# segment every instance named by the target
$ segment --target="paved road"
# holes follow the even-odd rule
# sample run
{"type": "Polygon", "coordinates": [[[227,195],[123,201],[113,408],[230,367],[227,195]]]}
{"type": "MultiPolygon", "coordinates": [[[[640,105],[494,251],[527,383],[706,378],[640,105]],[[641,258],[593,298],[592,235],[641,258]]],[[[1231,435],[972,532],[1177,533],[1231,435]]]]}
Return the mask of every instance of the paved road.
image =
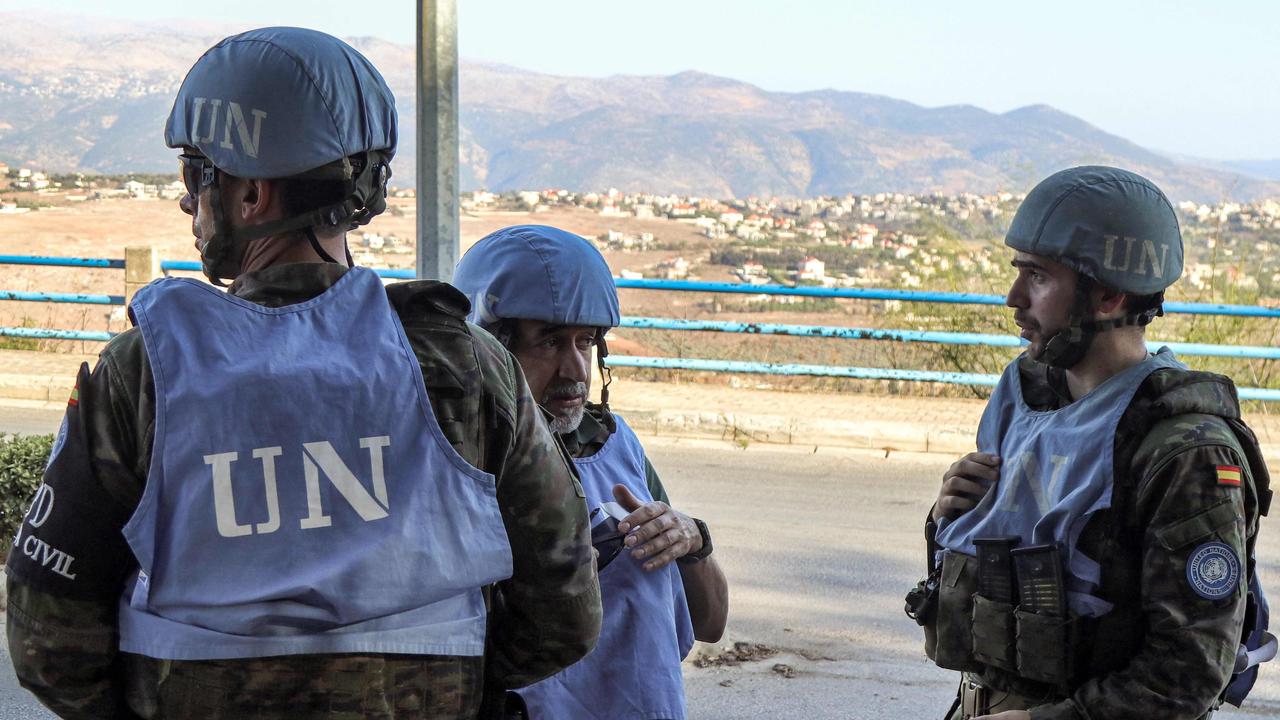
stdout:
{"type": "Polygon", "coordinates": [[[0,434],[44,434],[57,432],[63,410],[61,404],[49,403],[24,402],[8,400],[0,402],[0,434]]]}
{"type": "MultiPolygon", "coordinates": [[[[902,595],[918,578],[923,549],[920,524],[949,458],[939,455],[874,453],[751,444],[745,449],[726,443],[663,437],[643,439],[678,508],[708,520],[716,540],[717,553],[731,581],[731,621],[726,641],[715,648],[699,647],[698,654],[713,654],[737,642],[761,644],[778,654],[732,666],[701,668],[686,664],[690,714],[693,720],[735,720],[751,718],[938,718],[953,694],[953,675],[931,665],[923,656],[919,631],[902,613],[902,595]]],[[[1276,717],[1280,712],[1280,668],[1276,668],[1259,685],[1251,712],[1220,713],[1217,718],[1276,717]]],[[[7,673],[0,677],[0,720],[48,718],[24,699],[7,673]]],[[[0,406],[0,430],[53,431],[58,412],[15,414],[0,406]]],[[[1268,519],[1261,551],[1266,578],[1280,578],[1280,523],[1268,519]]]]}

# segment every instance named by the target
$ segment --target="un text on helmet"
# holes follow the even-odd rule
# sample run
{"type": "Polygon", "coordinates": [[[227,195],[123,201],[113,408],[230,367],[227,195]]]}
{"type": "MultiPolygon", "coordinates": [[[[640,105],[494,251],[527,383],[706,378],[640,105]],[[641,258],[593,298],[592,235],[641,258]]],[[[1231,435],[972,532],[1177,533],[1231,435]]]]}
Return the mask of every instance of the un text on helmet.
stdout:
{"type": "Polygon", "coordinates": [[[1105,246],[1104,257],[1104,267],[1109,270],[1144,275],[1149,267],[1153,277],[1163,277],[1170,245],[1167,243],[1156,243],[1150,240],[1139,240],[1133,237],[1121,237],[1113,235],[1104,235],[1105,246]],[[1136,267],[1131,266],[1134,260],[1134,245],[1139,243],[1141,248],[1136,267]],[[1118,262],[1119,245],[1123,242],[1123,259],[1118,262]],[[1157,255],[1157,245],[1160,251],[1157,255]]]}
{"type": "Polygon", "coordinates": [[[259,153],[262,124],[268,113],[262,110],[250,107],[249,112],[253,119],[253,128],[251,133],[246,121],[244,112],[240,104],[233,101],[225,101],[226,111],[222,113],[223,99],[197,97],[193,99],[191,135],[192,141],[198,146],[213,142],[217,138],[221,119],[222,136],[219,144],[222,148],[240,152],[251,158],[257,158],[259,153]],[[201,136],[202,119],[206,105],[208,105],[207,135],[201,136]],[[235,137],[239,142],[239,150],[233,142],[233,125],[236,132],[235,137]]]}

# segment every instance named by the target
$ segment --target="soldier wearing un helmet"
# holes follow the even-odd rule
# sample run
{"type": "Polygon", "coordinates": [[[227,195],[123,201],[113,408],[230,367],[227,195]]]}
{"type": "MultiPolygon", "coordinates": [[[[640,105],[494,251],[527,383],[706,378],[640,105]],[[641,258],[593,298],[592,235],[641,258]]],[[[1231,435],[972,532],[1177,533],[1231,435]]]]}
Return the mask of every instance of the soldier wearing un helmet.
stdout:
{"type": "Polygon", "coordinates": [[[576,661],[594,645],[601,612],[582,491],[508,353],[489,336],[466,323],[467,300],[448,285],[424,281],[388,286],[368,269],[350,267],[344,233],[381,212],[397,133],[394,98],[377,70],[359,52],[330,35],[293,28],[265,28],[224,39],[198,60],[180,88],[165,132],[168,146],[180,149],[188,193],[182,200],[210,281],[232,280],[227,293],[192,279],[160,279],[138,293],[129,309],[136,326],[109,342],[93,372],[83,366],[40,492],[21,528],[17,546],[57,548],[57,564],[20,551],[10,554],[8,634],[17,676],[49,708],[66,718],[472,718],[479,711],[482,679],[509,687],[529,684],[576,661]]]}
{"type": "Polygon", "coordinates": [[[908,611],[926,630],[926,651],[938,665],[964,673],[949,718],[1195,719],[1205,717],[1225,699],[1238,703],[1255,671],[1235,665],[1247,609],[1261,591],[1250,583],[1254,538],[1269,499],[1268,476],[1252,432],[1241,422],[1234,386],[1227,377],[1189,370],[1166,348],[1148,353],[1144,327],[1162,313],[1163,292],[1182,274],[1183,248],[1175,213],[1163,193],[1146,178],[1114,167],[1079,167],[1057,173],[1037,185],[1021,204],[1006,237],[1017,273],[1006,300],[1029,347],[1006,368],[987,406],[977,436],[977,448],[948,469],[928,524],[930,578],[908,597],[908,611]]]}
{"type": "Polygon", "coordinates": [[[552,425],[573,457],[587,497],[598,564],[604,614],[599,643],[587,657],[552,677],[517,691],[509,703],[510,716],[535,720],[641,718],[681,720],[686,716],[681,662],[696,640],[715,642],[722,636],[727,616],[727,583],[713,554],[708,524],[674,509],[637,436],[622,417],[609,408],[605,334],[620,323],[619,305],[614,281],[601,253],[585,239],[553,227],[528,225],[504,228],[483,238],[463,256],[453,281],[472,301],[472,319],[493,333],[517,358],[535,397],[550,414],[552,425]],[[599,405],[589,402],[593,349],[604,384],[599,405]]]}

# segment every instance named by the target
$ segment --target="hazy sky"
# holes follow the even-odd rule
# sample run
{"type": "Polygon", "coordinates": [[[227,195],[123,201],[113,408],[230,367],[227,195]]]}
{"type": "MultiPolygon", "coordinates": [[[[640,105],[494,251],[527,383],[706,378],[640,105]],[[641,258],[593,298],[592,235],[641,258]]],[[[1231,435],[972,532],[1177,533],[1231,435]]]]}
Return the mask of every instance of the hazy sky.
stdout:
{"type": "MultiPolygon", "coordinates": [[[[1217,159],[1280,158],[1280,3],[1266,0],[1205,1],[1077,0],[1073,3],[820,0],[551,0],[459,0],[460,50],[464,58],[500,62],[543,72],[568,75],[667,74],[693,69],[744,80],[771,90],[795,91],[828,88],[883,94],[928,106],[968,103],[999,113],[1032,103],[1046,103],[1150,148],[1217,159]]],[[[181,18],[191,23],[287,24],[311,27],[342,35],[372,35],[407,44],[414,41],[415,0],[221,0],[201,4],[155,0],[39,0],[38,7],[130,19],[181,18]]],[[[0,0],[0,9],[31,8],[31,3],[0,0]]]]}

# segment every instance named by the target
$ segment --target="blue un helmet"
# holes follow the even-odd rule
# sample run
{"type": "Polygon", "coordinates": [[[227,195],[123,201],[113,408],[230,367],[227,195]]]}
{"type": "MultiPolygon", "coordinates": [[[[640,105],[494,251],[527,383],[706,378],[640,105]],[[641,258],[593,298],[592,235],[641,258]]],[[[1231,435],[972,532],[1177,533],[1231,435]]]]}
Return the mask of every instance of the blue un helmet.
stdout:
{"type": "MultiPolygon", "coordinates": [[[[471,309],[468,319],[490,331],[497,330],[504,320],[535,320],[557,325],[596,327],[606,330],[620,325],[620,308],[614,280],[607,264],[597,248],[582,237],[554,227],[538,225],[521,225],[504,228],[489,234],[467,251],[455,269],[452,284],[471,300],[471,309]]],[[[604,361],[608,353],[603,330],[598,337],[597,358],[604,384],[601,403],[607,406],[609,377],[604,361]]]]}
{"type": "Polygon", "coordinates": [[[314,227],[359,227],[385,210],[386,185],[397,140],[397,118],[393,94],[376,68],[354,48],[325,33],[299,28],[275,27],[253,30],[224,39],[206,52],[194,65],[182,83],[166,125],[165,142],[170,148],[195,147],[204,158],[182,156],[184,179],[191,194],[210,186],[215,232],[201,253],[205,274],[214,282],[238,276],[246,241],[295,230],[303,230],[317,250],[314,227]],[[218,185],[219,173],[249,179],[293,179],[342,183],[345,188],[344,200],[288,218],[232,231],[222,216],[218,185]]]}
{"type": "Polygon", "coordinates": [[[1056,367],[1069,368],[1083,358],[1096,333],[1124,326],[1145,325],[1162,314],[1163,292],[1181,276],[1183,265],[1183,246],[1176,214],[1165,194],[1148,179],[1126,170],[1102,166],[1081,166],[1055,173],[1034,187],[1017,209],[1004,242],[1013,249],[1049,258],[1075,270],[1080,276],[1069,326],[1048,340],[1040,360],[1056,367]],[[1116,320],[1092,321],[1089,293],[1095,283],[1137,297],[1149,297],[1148,305],[1116,320]]]}

